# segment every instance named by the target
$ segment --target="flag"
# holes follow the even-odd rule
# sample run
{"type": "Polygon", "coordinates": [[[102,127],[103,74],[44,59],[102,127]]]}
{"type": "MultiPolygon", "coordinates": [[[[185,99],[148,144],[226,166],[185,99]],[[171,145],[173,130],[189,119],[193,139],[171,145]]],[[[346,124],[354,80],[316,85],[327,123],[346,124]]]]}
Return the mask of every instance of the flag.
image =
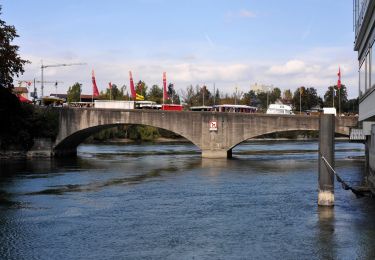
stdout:
{"type": "Polygon", "coordinates": [[[92,76],[93,92],[93,97],[97,97],[99,96],[99,92],[97,87],[95,77],[94,70],[92,70],[92,76]]]}
{"type": "Polygon", "coordinates": [[[168,98],[167,89],[166,76],[166,72],[163,72],[163,100],[167,100],[168,98]]]}
{"type": "Polygon", "coordinates": [[[109,89],[112,90],[112,84],[113,83],[109,82],[109,89]]]}
{"type": "Polygon", "coordinates": [[[144,100],[144,96],[140,95],[141,94],[136,93],[136,100],[143,101],[144,100]]]}
{"type": "Polygon", "coordinates": [[[339,66],[339,70],[337,76],[338,74],[337,88],[340,89],[341,87],[341,71],[339,66]]]}
{"type": "Polygon", "coordinates": [[[133,72],[129,71],[130,83],[130,87],[131,93],[133,100],[136,100],[136,92],[134,87],[134,83],[132,75],[132,73],[133,72]]]}
{"type": "Polygon", "coordinates": [[[303,93],[303,87],[300,87],[299,90],[301,96],[303,93]]]}

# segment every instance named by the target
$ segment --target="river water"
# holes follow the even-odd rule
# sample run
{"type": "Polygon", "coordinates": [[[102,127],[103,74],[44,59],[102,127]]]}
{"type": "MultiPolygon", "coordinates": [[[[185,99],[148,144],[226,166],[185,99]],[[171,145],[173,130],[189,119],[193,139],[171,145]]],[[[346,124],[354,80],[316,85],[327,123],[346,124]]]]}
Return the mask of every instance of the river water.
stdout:
{"type": "MultiPolygon", "coordinates": [[[[198,149],[191,144],[147,145],[80,145],[77,159],[63,160],[15,161],[9,160],[0,162],[0,259],[375,259],[375,200],[368,198],[357,199],[351,192],[345,191],[337,184],[335,188],[336,204],[332,210],[317,207],[317,142],[265,141],[243,143],[234,150],[234,159],[228,160],[201,159],[198,149]]],[[[336,168],[342,178],[354,185],[360,185],[364,163],[355,157],[364,155],[364,145],[340,142],[336,146],[336,168]]]]}

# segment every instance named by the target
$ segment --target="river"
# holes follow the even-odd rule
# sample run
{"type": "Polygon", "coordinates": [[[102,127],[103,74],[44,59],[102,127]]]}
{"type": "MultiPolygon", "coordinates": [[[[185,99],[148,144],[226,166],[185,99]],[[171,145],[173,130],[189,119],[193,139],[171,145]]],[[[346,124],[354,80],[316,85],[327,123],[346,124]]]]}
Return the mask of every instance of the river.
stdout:
{"type": "MultiPolygon", "coordinates": [[[[343,190],[336,182],[335,191],[335,207],[331,209],[318,208],[317,203],[317,141],[255,141],[240,145],[232,152],[235,158],[230,160],[201,159],[199,151],[192,144],[116,145],[80,145],[76,159],[62,159],[25,161],[9,160],[0,162],[0,259],[375,259],[375,200],[370,198],[357,199],[351,192],[343,190]]],[[[364,162],[356,157],[364,155],[364,145],[342,142],[337,142],[336,147],[336,169],[343,179],[354,185],[360,185],[364,162]]]]}

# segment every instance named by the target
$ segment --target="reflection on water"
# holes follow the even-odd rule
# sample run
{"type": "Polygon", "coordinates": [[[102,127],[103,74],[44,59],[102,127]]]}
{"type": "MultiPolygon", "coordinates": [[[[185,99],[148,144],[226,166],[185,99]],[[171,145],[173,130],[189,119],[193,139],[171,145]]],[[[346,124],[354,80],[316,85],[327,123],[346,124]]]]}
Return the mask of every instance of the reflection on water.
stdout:
{"type": "MultiPolygon", "coordinates": [[[[235,148],[233,160],[213,159],[201,159],[199,150],[191,144],[156,145],[84,145],[79,148],[78,158],[62,160],[14,161],[0,161],[0,259],[141,259],[145,258],[176,259],[367,259],[375,259],[375,223],[375,204],[371,198],[356,199],[354,195],[336,186],[335,190],[336,204],[334,208],[317,207],[317,142],[250,142],[235,148]]],[[[362,145],[341,142],[336,145],[336,168],[343,178],[353,185],[360,184],[362,179],[363,161],[356,159],[364,153],[362,145]]]]}

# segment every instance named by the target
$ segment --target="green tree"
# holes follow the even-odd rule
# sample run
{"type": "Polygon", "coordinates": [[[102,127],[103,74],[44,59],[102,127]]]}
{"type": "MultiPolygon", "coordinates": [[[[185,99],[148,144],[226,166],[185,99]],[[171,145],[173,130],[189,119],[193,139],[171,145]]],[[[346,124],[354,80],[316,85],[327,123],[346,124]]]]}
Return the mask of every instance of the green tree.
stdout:
{"type": "Polygon", "coordinates": [[[283,92],[282,102],[285,104],[292,104],[293,100],[293,95],[290,89],[288,89],[283,92]]]}
{"type": "Polygon", "coordinates": [[[257,106],[259,102],[257,101],[257,97],[256,93],[252,90],[250,90],[250,91],[244,94],[242,99],[241,102],[242,103],[246,105],[255,106],[257,106]]]}
{"type": "MultiPolygon", "coordinates": [[[[18,76],[24,73],[24,65],[31,62],[21,59],[18,54],[19,46],[12,44],[13,40],[18,37],[16,30],[14,26],[8,25],[4,21],[0,19],[0,87],[11,88],[13,87],[13,77],[18,76]]],[[[1,5],[0,8],[0,15],[2,14],[1,11],[1,5]]]]}
{"type": "Polygon", "coordinates": [[[190,86],[187,86],[186,90],[181,93],[183,93],[182,96],[184,103],[186,103],[188,107],[194,106],[198,105],[198,103],[196,99],[197,97],[194,87],[192,85],[188,85],[190,86]]]}
{"type": "Polygon", "coordinates": [[[257,98],[259,102],[258,108],[259,107],[264,110],[266,110],[267,109],[269,104],[270,104],[269,99],[269,93],[265,92],[260,92],[259,94],[258,92],[257,98]],[[268,104],[267,102],[268,100],[268,104]]]}
{"type": "Polygon", "coordinates": [[[359,99],[357,98],[353,99],[348,100],[344,105],[343,110],[343,111],[347,113],[351,113],[358,114],[359,110],[359,99]]]}
{"type": "Polygon", "coordinates": [[[140,94],[140,95],[144,96],[145,100],[147,99],[147,93],[148,87],[145,82],[140,80],[136,85],[135,87],[136,93],[140,94]]]}
{"type": "Polygon", "coordinates": [[[153,85],[150,90],[148,94],[148,100],[156,102],[160,104],[163,102],[163,92],[162,88],[161,88],[157,85],[153,85]]]}
{"type": "Polygon", "coordinates": [[[120,89],[118,88],[116,84],[112,84],[111,86],[111,90],[110,88],[108,88],[104,91],[101,91],[100,95],[100,99],[109,100],[125,100],[124,91],[124,87],[123,87],[120,89]]]}
{"type": "Polygon", "coordinates": [[[332,107],[333,105],[333,94],[334,96],[334,101],[335,105],[334,105],[338,112],[339,108],[339,99],[340,101],[340,105],[341,111],[343,111],[345,104],[348,101],[347,96],[347,90],[345,85],[341,85],[340,91],[338,90],[337,85],[335,85],[329,87],[324,96],[324,105],[328,107],[332,107]]]}
{"type": "Polygon", "coordinates": [[[293,103],[296,111],[300,111],[300,102],[301,104],[301,111],[311,110],[310,109],[316,106],[320,106],[323,103],[321,98],[317,95],[317,91],[315,88],[311,87],[310,88],[300,87],[294,92],[293,99],[293,103]]]}
{"type": "Polygon", "coordinates": [[[81,88],[81,84],[77,82],[73,86],[69,87],[68,91],[67,92],[67,102],[80,102],[81,88]]]}
{"type": "Polygon", "coordinates": [[[269,99],[270,104],[273,103],[274,103],[281,98],[281,91],[280,89],[276,87],[277,88],[274,88],[270,94],[269,99]]]}
{"type": "Polygon", "coordinates": [[[213,99],[211,93],[205,85],[203,85],[200,89],[198,85],[196,88],[196,93],[199,106],[200,105],[208,106],[213,105],[213,99]]]}
{"type": "Polygon", "coordinates": [[[213,97],[213,104],[216,105],[220,104],[221,102],[221,97],[219,89],[216,89],[216,90],[213,97]]]}
{"type": "Polygon", "coordinates": [[[168,86],[167,90],[169,99],[164,101],[166,102],[164,103],[173,104],[180,104],[180,98],[176,91],[175,90],[173,82],[172,84],[171,82],[168,86]]]}

